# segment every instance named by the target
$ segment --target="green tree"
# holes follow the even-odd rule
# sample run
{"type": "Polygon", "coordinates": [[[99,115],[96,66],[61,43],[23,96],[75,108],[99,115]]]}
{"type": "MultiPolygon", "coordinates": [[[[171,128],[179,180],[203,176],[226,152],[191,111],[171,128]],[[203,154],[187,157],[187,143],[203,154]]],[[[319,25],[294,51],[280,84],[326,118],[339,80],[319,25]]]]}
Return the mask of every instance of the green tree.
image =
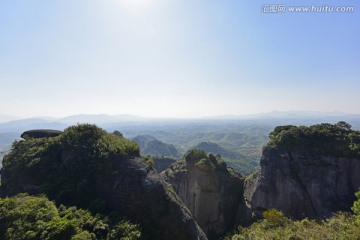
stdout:
{"type": "Polygon", "coordinates": [[[0,239],[9,240],[16,240],[20,239],[29,240],[83,240],[87,239],[92,240],[116,240],[120,239],[129,240],[136,240],[141,238],[141,232],[139,226],[126,221],[121,221],[111,226],[107,220],[102,219],[98,216],[94,216],[88,211],[71,207],[68,208],[62,205],[57,209],[55,203],[50,201],[45,196],[36,197],[25,194],[20,194],[13,197],[8,197],[0,200],[0,239]]]}
{"type": "Polygon", "coordinates": [[[359,224],[360,226],[360,191],[356,192],[355,194],[357,198],[357,199],[354,203],[351,209],[352,209],[353,213],[354,212],[357,224],[359,224]]]}

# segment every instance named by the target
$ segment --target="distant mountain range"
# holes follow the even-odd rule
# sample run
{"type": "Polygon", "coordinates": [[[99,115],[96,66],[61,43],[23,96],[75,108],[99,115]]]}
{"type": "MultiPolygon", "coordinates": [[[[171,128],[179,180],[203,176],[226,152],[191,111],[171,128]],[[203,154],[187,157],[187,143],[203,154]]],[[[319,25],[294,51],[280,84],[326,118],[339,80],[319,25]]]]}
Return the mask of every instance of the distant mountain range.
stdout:
{"type": "Polygon", "coordinates": [[[210,118],[186,119],[166,119],[146,118],[130,115],[83,114],[60,118],[42,117],[23,119],[0,114],[0,152],[6,153],[15,139],[19,139],[22,132],[33,129],[46,129],[63,130],[67,127],[79,123],[86,123],[95,124],[109,132],[120,131],[127,138],[134,139],[141,147],[142,155],[166,156],[178,159],[188,150],[196,146],[204,150],[222,155],[229,165],[246,174],[256,168],[261,155],[261,150],[268,140],[268,134],[278,125],[311,125],[325,122],[334,123],[341,121],[345,121],[352,125],[353,130],[360,130],[360,115],[335,112],[274,112],[242,116],[222,116],[210,118]]]}
{"type": "MultiPolygon", "coordinates": [[[[41,117],[21,119],[16,117],[0,114],[0,133],[15,133],[19,135],[25,131],[33,129],[46,129],[63,130],[67,127],[79,123],[88,123],[95,124],[109,131],[119,130],[127,137],[132,138],[138,135],[144,135],[149,134],[166,143],[182,146],[187,149],[201,142],[209,141],[218,143],[218,137],[223,137],[225,133],[227,138],[235,138],[239,141],[246,141],[246,143],[257,146],[266,140],[268,132],[276,126],[281,125],[308,125],[317,124],[322,122],[335,123],[339,121],[345,121],[352,125],[353,129],[360,130],[360,114],[350,114],[338,112],[285,111],[276,111],[267,113],[238,116],[221,116],[209,118],[187,119],[171,119],[147,118],[131,115],[81,114],[61,118],[41,117]],[[255,131],[261,131],[257,133],[246,134],[251,137],[258,136],[252,140],[241,136],[244,127],[252,126],[255,131]],[[189,138],[189,134],[199,134],[199,140],[192,141],[196,136],[189,138]]],[[[225,146],[231,148],[241,146],[240,142],[230,146],[225,146]]]]}
{"type": "Polygon", "coordinates": [[[8,117],[5,115],[0,115],[0,131],[14,131],[19,132],[38,128],[45,129],[49,129],[62,130],[67,127],[79,123],[87,123],[101,125],[112,125],[110,124],[141,122],[147,121],[146,119],[141,117],[130,115],[117,115],[95,114],[80,114],[62,118],[40,117],[33,118],[17,119],[13,117],[8,117]],[[6,121],[7,118],[10,121],[6,121]]]}
{"type": "Polygon", "coordinates": [[[177,150],[174,146],[175,145],[165,143],[159,140],[152,136],[146,135],[140,135],[132,139],[134,141],[140,146],[140,148],[141,155],[162,156],[164,156],[171,157],[176,159],[181,156],[177,150]]]}
{"type": "Polygon", "coordinates": [[[25,123],[29,124],[40,123],[71,125],[78,123],[112,124],[122,122],[120,123],[141,122],[175,122],[182,121],[180,122],[197,121],[220,120],[243,120],[284,119],[307,120],[335,120],[342,119],[340,120],[353,119],[360,119],[360,114],[352,114],[340,112],[329,112],[307,111],[272,111],[274,112],[244,115],[227,115],[210,117],[189,119],[173,118],[149,118],[133,115],[122,114],[118,115],[96,114],[81,114],[69,116],[61,118],[45,117],[22,118],[3,114],[0,113],[0,127],[8,125],[24,125],[25,123]]]}
{"type": "Polygon", "coordinates": [[[8,122],[13,120],[20,119],[17,117],[11,116],[3,114],[0,114],[0,123],[8,122]]]}

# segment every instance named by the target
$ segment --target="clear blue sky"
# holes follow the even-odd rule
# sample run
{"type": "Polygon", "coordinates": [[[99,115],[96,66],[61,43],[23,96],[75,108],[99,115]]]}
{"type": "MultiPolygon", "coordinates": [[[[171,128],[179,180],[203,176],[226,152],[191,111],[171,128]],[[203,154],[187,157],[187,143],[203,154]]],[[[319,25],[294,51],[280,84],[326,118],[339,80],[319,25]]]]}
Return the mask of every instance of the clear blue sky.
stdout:
{"type": "Polygon", "coordinates": [[[0,113],[19,116],[64,116],[83,113],[130,114],[153,117],[196,117],[233,114],[238,115],[281,110],[337,111],[353,113],[360,113],[360,0],[281,0],[51,0],[0,0],[0,113]],[[289,6],[309,5],[354,6],[355,10],[351,13],[261,13],[261,5],[283,3],[289,6]]]}

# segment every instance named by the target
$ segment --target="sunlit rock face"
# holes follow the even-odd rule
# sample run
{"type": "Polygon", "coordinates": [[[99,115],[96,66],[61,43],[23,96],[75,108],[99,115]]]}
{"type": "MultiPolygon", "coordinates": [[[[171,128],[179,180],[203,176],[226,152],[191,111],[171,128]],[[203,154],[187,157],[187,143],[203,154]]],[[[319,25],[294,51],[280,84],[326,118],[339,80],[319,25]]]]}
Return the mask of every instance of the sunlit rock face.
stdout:
{"type": "Polygon", "coordinates": [[[299,219],[306,217],[315,218],[323,218],[331,216],[333,212],[342,210],[349,211],[355,199],[354,193],[359,190],[360,184],[360,159],[328,156],[324,156],[303,150],[296,149],[289,151],[279,148],[267,146],[263,149],[263,153],[260,164],[261,170],[245,180],[245,187],[244,196],[246,205],[251,215],[255,218],[259,216],[263,210],[275,208],[284,212],[287,215],[299,219]]]}
{"type": "Polygon", "coordinates": [[[167,170],[162,173],[167,181],[171,184],[178,195],[189,209],[198,223],[210,239],[218,239],[225,231],[230,229],[238,223],[237,217],[239,205],[243,198],[242,194],[243,190],[243,178],[238,174],[227,168],[225,163],[211,154],[207,155],[193,157],[189,154],[185,156],[185,160],[176,162],[167,170]]]}

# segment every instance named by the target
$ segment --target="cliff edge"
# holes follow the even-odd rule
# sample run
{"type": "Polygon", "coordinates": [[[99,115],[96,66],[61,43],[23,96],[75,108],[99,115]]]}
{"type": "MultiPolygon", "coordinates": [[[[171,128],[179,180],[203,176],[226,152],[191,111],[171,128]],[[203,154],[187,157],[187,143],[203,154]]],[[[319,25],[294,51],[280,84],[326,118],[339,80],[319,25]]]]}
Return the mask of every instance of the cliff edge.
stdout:
{"type": "Polygon", "coordinates": [[[285,215],[300,219],[305,217],[316,218],[327,218],[337,211],[349,211],[355,199],[355,192],[360,189],[360,132],[351,130],[351,126],[343,122],[337,124],[321,124],[308,127],[282,126],[276,128],[270,135],[270,143],[263,149],[263,153],[260,163],[260,170],[246,179],[245,184],[244,197],[247,208],[253,218],[259,217],[264,210],[275,208],[282,211],[285,215]]]}

